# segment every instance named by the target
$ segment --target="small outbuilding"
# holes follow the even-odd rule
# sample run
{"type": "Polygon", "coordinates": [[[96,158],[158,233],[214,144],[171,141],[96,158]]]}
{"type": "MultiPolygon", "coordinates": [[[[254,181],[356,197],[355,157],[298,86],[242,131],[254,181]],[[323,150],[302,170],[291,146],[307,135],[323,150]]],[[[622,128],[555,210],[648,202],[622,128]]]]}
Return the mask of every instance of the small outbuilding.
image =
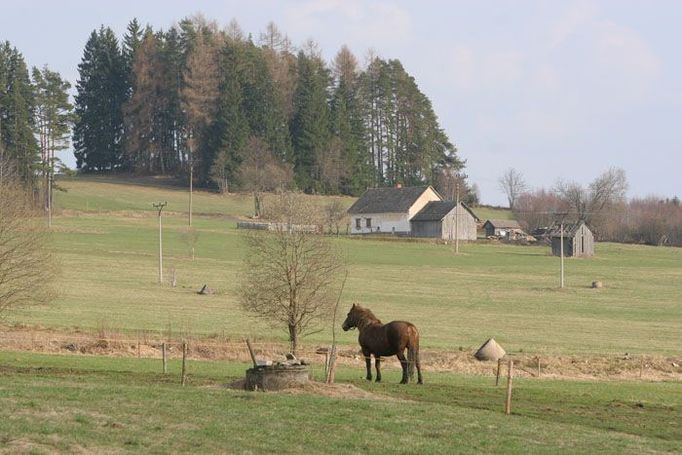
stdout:
{"type": "Polygon", "coordinates": [[[410,221],[411,227],[411,235],[415,237],[430,238],[440,238],[448,240],[476,240],[477,236],[477,225],[478,219],[471,209],[462,202],[456,209],[456,203],[453,201],[431,201],[424,206],[410,221]]]}
{"type": "Polygon", "coordinates": [[[504,238],[509,237],[511,233],[516,232],[523,232],[522,228],[516,220],[507,220],[489,219],[484,223],[483,228],[485,232],[486,237],[497,237],[504,238]]]}
{"type": "MultiPolygon", "coordinates": [[[[564,224],[563,229],[563,243],[564,241],[563,252],[565,257],[589,257],[594,255],[594,235],[584,221],[570,224],[564,224]]],[[[556,256],[561,256],[561,229],[560,225],[554,225],[550,233],[552,250],[552,254],[556,256]]]]}

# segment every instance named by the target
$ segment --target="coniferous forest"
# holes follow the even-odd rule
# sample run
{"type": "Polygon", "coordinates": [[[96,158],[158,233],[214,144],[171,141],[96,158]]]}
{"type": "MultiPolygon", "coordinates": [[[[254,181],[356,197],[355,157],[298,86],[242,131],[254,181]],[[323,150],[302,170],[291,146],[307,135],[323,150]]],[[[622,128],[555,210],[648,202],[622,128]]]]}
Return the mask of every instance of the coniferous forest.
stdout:
{"type": "Polygon", "coordinates": [[[330,63],[325,61],[313,40],[296,47],[272,22],[256,37],[244,34],[235,20],[223,29],[199,16],[183,20],[166,30],[155,30],[132,19],[120,40],[111,29],[103,26],[93,31],[87,40],[78,69],[73,113],[65,95],[70,86],[47,68],[33,70],[32,78],[21,54],[7,42],[0,47],[0,154],[13,160],[25,180],[38,180],[54,158],[54,150],[64,147],[70,133],[62,126],[66,121],[72,128],[72,145],[80,172],[125,172],[137,174],[173,176],[222,191],[249,189],[270,190],[284,186],[312,193],[357,195],[371,186],[434,184],[464,168],[455,148],[439,124],[430,101],[398,60],[386,60],[370,54],[360,60],[344,45],[330,63]],[[48,121],[40,117],[46,103],[54,114],[48,121]]]}

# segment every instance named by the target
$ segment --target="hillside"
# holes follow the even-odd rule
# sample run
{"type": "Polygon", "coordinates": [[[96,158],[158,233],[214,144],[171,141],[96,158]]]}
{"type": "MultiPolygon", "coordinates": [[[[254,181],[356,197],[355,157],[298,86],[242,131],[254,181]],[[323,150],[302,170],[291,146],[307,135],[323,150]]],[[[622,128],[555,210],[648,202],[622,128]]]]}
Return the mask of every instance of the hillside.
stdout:
{"type": "MultiPolygon", "coordinates": [[[[558,260],[544,247],[524,247],[487,242],[463,244],[457,257],[448,245],[392,239],[333,237],[333,242],[347,260],[349,272],[341,312],[355,301],[369,307],[383,320],[408,319],[420,329],[425,385],[400,385],[398,360],[383,357],[383,382],[366,382],[355,331],[336,333],[341,344],[335,385],[321,384],[324,368],[315,348],[330,343],[329,329],[304,338],[301,357],[311,362],[308,370],[314,381],[299,389],[254,394],[240,389],[248,357],[242,338],[251,337],[259,358],[280,359],[286,351],[286,334],[255,321],[240,309],[236,297],[245,251],[244,233],[236,228],[236,218],[250,214],[251,196],[196,192],[194,227],[199,234],[194,261],[184,240],[186,192],[169,181],[96,177],[59,182],[68,192],[57,195],[58,216],[54,220],[54,246],[62,267],[58,299],[50,305],[30,307],[14,313],[0,329],[0,453],[144,452],[163,453],[189,452],[322,453],[374,452],[379,453],[593,453],[596,447],[604,453],[671,453],[678,447],[681,400],[679,338],[682,327],[682,263],[679,249],[599,243],[594,258],[566,260],[567,289],[558,290],[558,260]],[[505,348],[515,366],[512,415],[504,416],[505,387],[495,385],[495,362],[477,362],[470,354],[491,335],[505,348]],[[157,284],[158,224],[150,203],[161,200],[170,202],[163,219],[166,278],[175,272],[178,287],[157,284]],[[181,385],[180,340],[190,340],[186,385],[181,385]],[[161,351],[168,347],[168,372],[162,373],[161,351]],[[211,295],[196,294],[204,283],[217,291],[211,295]],[[594,278],[604,282],[604,289],[588,288],[594,278]]],[[[310,196],[320,206],[330,198],[310,196]]]]}
{"type": "MultiPolygon", "coordinates": [[[[557,290],[559,261],[543,246],[526,247],[495,244],[463,244],[461,256],[454,256],[448,246],[426,243],[351,239],[342,237],[333,241],[348,260],[350,273],[342,306],[359,301],[384,319],[408,319],[418,324],[423,334],[423,346],[432,349],[473,348],[492,335],[508,349],[530,352],[618,352],[676,353],[682,325],[681,291],[682,263],[677,249],[598,243],[596,258],[566,260],[567,289],[557,290]],[[603,290],[589,289],[589,284],[597,278],[606,284],[603,290]]],[[[147,181],[89,178],[60,182],[69,191],[57,195],[57,206],[66,209],[54,221],[54,244],[63,266],[59,298],[50,306],[29,308],[10,315],[13,322],[66,329],[93,330],[103,326],[115,331],[179,331],[205,336],[221,333],[236,339],[249,334],[280,342],[286,339],[284,332],[272,331],[245,315],[239,308],[235,295],[245,249],[240,230],[235,229],[234,217],[249,214],[250,196],[196,193],[195,211],[212,215],[196,217],[194,226],[199,232],[195,261],[190,260],[189,245],[184,242],[186,193],[180,188],[152,185],[147,181]],[[166,275],[175,269],[178,287],[157,285],[157,220],[150,203],[167,199],[169,212],[164,215],[164,244],[166,275]],[[196,291],[205,283],[218,291],[212,296],[197,296],[196,291]]],[[[325,342],[329,335],[325,331],[305,339],[310,343],[325,342]]],[[[341,341],[352,346],[356,335],[344,332],[341,341]]]]}

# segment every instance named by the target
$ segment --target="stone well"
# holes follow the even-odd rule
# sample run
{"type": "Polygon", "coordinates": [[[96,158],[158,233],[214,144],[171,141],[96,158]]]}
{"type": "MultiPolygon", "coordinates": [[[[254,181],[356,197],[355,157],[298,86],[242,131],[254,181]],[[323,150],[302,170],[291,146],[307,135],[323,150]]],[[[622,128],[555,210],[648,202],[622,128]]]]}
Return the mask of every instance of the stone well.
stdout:
{"type": "Polygon", "coordinates": [[[309,370],[307,365],[301,364],[279,364],[259,366],[246,370],[246,378],[244,388],[247,390],[275,391],[305,385],[309,380],[309,370]]]}

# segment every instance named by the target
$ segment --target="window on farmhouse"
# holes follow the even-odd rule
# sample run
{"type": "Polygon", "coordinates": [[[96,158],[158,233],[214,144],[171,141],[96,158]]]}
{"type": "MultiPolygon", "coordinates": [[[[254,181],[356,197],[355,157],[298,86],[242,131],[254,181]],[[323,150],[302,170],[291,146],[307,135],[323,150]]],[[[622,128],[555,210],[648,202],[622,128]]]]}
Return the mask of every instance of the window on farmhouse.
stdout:
{"type": "Polygon", "coordinates": [[[356,229],[361,229],[361,218],[356,218],[356,229]]]}
{"type": "Polygon", "coordinates": [[[371,228],[372,226],[371,220],[372,220],[371,218],[367,218],[366,221],[366,226],[367,228],[371,228]]]}

